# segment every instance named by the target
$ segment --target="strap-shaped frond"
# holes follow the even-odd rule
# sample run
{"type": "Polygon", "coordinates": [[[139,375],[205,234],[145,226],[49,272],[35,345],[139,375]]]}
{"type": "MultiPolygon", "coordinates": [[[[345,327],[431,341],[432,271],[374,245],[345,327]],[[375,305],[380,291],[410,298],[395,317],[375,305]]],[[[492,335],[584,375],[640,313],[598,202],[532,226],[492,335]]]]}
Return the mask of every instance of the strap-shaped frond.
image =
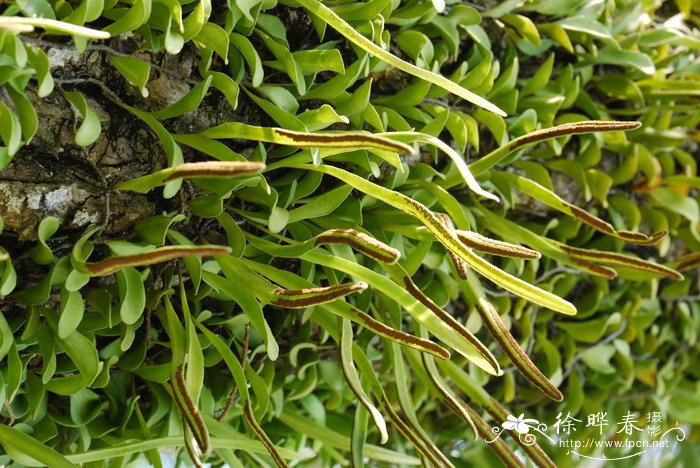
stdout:
{"type": "Polygon", "coordinates": [[[304,164],[293,167],[322,172],[337,178],[359,190],[392,206],[403,211],[419,220],[448,250],[452,251],[471,267],[484,276],[505,289],[530,301],[542,306],[571,316],[576,313],[576,308],[570,303],[547,291],[543,290],[509,274],[487,262],[475,254],[458,239],[456,235],[447,230],[438,217],[422,204],[402,194],[375,184],[341,169],[325,165],[319,167],[304,164]]]}

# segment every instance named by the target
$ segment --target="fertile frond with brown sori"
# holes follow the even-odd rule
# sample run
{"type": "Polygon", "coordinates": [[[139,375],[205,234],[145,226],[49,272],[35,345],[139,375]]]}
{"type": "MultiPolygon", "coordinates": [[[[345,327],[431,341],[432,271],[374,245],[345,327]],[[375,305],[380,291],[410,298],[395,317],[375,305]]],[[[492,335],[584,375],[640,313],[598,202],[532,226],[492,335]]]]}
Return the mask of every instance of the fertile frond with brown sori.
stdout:
{"type": "Polygon", "coordinates": [[[306,308],[315,305],[323,304],[345,296],[349,294],[367,289],[367,283],[362,282],[341,284],[323,287],[295,290],[289,290],[281,288],[276,290],[272,305],[284,308],[306,308]]]}
{"type": "Polygon", "coordinates": [[[353,229],[331,229],[324,232],[316,237],[314,241],[315,245],[339,243],[347,245],[359,252],[380,262],[391,264],[396,263],[400,257],[400,252],[396,249],[389,246],[366,234],[353,229]]]}
{"type": "Polygon", "coordinates": [[[388,326],[354,307],[350,306],[348,309],[353,315],[352,320],[360,324],[377,335],[411,348],[430,354],[445,360],[450,358],[451,354],[448,350],[437,344],[427,339],[421,338],[388,326]]]}
{"type": "MultiPolygon", "coordinates": [[[[506,327],[498,313],[489,301],[474,288],[468,272],[466,270],[464,274],[459,273],[460,277],[465,281],[465,285],[473,291],[474,306],[480,315],[484,324],[517,369],[536,387],[549,397],[556,401],[563,401],[563,395],[534,364],[522,349],[506,327]]],[[[442,214],[441,219],[447,229],[454,230],[452,223],[448,216],[442,214]]],[[[458,260],[453,259],[456,269],[459,272],[458,260]]]]}
{"type": "Polygon", "coordinates": [[[629,121],[583,121],[579,122],[574,122],[534,131],[520,137],[514,139],[503,145],[489,154],[472,163],[469,167],[473,174],[477,175],[491,168],[519,149],[532,144],[550,139],[567,135],[614,131],[626,131],[636,129],[641,126],[641,122],[629,121]]]}
{"type": "Polygon", "coordinates": [[[499,314],[491,304],[485,299],[481,298],[476,302],[475,307],[489,331],[499,344],[510,360],[525,378],[546,395],[550,398],[556,401],[563,401],[563,395],[539,369],[535,365],[522,349],[506,327],[499,314]]]}
{"type": "Polygon", "coordinates": [[[231,252],[230,247],[213,245],[209,246],[196,246],[168,246],[156,248],[142,253],[131,255],[115,257],[111,257],[94,263],[86,263],[81,266],[91,276],[106,276],[114,273],[127,267],[136,267],[147,266],[183,257],[193,256],[198,257],[205,257],[221,255],[225,255],[231,252]]]}
{"type": "Polygon", "coordinates": [[[539,201],[592,227],[601,232],[628,242],[643,245],[653,245],[657,243],[669,233],[665,230],[659,231],[650,235],[646,235],[642,233],[624,230],[616,230],[611,224],[564,200],[555,193],[538,183],[527,178],[510,173],[503,172],[501,175],[508,180],[511,186],[534,198],[539,201]]]}
{"type": "Polygon", "coordinates": [[[519,245],[493,239],[474,232],[469,231],[457,230],[456,234],[460,241],[469,247],[475,250],[493,255],[529,259],[537,259],[541,258],[541,254],[536,251],[519,245]]]}
{"type": "Polygon", "coordinates": [[[233,177],[255,173],[261,171],[265,167],[264,163],[249,161],[203,161],[205,162],[187,163],[181,164],[161,170],[151,174],[127,181],[115,186],[113,190],[127,190],[139,193],[146,193],[155,187],[163,185],[172,180],[187,178],[226,178],[233,177]]]}
{"type": "Polygon", "coordinates": [[[402,435],[411,442],[411,443],[421,455],[424,458],[435,467],[447,467],[454,468],[454,465],[438,450],[434,446],[431,442],[424,439],[418,430],[415,429],[407,418],[404,418],[394,410],[386,395],[382,395],[380,403],[382,409],[402,435]]]}
{"type": "Polygon", "coordinates": [[[630,269],[644,272],[655,276],[659,276],[678,281],[683,281],[683,275],[672,268],[619,253],[584,249],[568,246],[564,244],[560,244],[561,248],[569,254],[573,258],[589,262],[601,263],[607,265],[630,269]]]}
{"type": "Polygon", "coordinates": [[[325,173],[341,180],[345,183],[406,213],[420,221],[447,249],[452,251],[472,268],[505,289],[535,303],[567,315],[572,315],[576,314],[576,308],[572,304],[553,294],[519,279],[487,262],[475,254],[470,249],[460,242],[455,234],[447,230],[438,217],[423,204],[400,193],[375,184],[341,169],[325,165],[317,167],[305,163],[291,166],[300,169],[306,169],[325,173]]]}
{"type": "Polygon", "coordinates": [[[694,252],[683,256],[679,258],[675,261],[668,264],[667,267],[680,272],[689,270],[700,266],[700,252],[694,252]]]}
{"type": "Polygon", "coordinates": [[[184,419],[191,431],[201,451],[206,453],[209,449],[209,433],[197,406],[189,395],[185,384],[184,373],[184,365],[179,365],[169,381],[173,392],[173,398],[181,412],[184,419]]]}

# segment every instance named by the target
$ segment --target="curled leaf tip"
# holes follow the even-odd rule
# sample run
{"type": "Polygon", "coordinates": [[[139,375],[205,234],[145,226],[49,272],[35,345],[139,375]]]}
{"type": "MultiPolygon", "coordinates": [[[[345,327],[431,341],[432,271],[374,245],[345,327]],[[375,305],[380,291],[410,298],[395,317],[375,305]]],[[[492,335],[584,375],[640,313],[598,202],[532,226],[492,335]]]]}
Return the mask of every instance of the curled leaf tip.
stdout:
{"type": "Polygon", "coordinates": [[[513,257],[531,259],[537,259],[541,258],[540,252],[518,245],[490,238],[474,232],[460,230],[455,232],[460,241],[467,246],[475,250],[499,256],[513,257]]]}
{"type": "Polygon", "coordinates": [[[615,252],[608,252],[578,248],[562,244],[561,248],[573,258],[586,261],[600,263],[611,266],[616,266],[645,272],[657,275],[681,282],[685,278],[682,274],[675,270],[666,266],[640,259],[615,252]]]}
{"type": "Polygon", "coordinates": [[[172,375],[170,382],[176,404],[180,410],[186,423],[189,427],[199,447],[202,452],[207,452],[209,448],[209,434],[203,419],[195,403],[192,399],[187,391],[184,375],[184,367],[181,363],[172,375]]]}
{"type": "Polygon", "coordinates": [[[354,320],[366,328],[374,332],[374,333],[387,339],[408,347],[436,356],[444,360],[449,360],[451,356],[450,352],[446,349],[430,340],[418,337],[390,327],[354,307],[350,307],[350,311],[355,315],[354,320]]]}
{"type": "Polygon", "coordinates": [[[368,235],[353,229],[332,229],[325,232],[316,237],[315,245],[334,243],[340,243],[345,244],[357,251],[378,261],[389,264],[393,264],[397,262],[401,255],[399,251],[368,235]]]}
{"type": "Polygon", "coordinates": [[[484,298],[479,298],[475,306],[487,328],[491,334],[520,373],[530,382],[547,396],[555,401],[563,401],[563,395],[539,369],[535,365],[519,345],[503,322],[498,312],[489,301],[484,298]]]}
{"type": "Polygon", "coordinates": [[[367,289],[368,284],[364,282],[358,282],[354,283],[346,283],[323,287],[294,290],[279,288],[274,292],[276,296],[271,305],[283,308],[304,308],[329,302],[352,293],[367,289]]]}

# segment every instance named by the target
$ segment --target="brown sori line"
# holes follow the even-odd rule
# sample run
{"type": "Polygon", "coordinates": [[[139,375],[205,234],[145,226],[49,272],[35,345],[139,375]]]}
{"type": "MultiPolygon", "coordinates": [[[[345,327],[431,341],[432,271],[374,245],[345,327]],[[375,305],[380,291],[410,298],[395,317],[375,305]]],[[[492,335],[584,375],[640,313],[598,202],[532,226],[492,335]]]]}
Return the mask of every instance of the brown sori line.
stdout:
{"type": "MultiPolygon", "coordinates": [[[[528,445],[522,442],[516,431],[508,430],[509,433],[513,438],[533,460],[540,467],[556,468],[555,464],[536,442],[534,445],[528,445]]],[[[494,398],[490,396],[490,404],[484,405],[484,409],[497,421],[501,423],[505,422],[510,413],[494,398]]]]}
{"type": "Polygon", "coordinates": [[[514,245],[510,245],[494,239],[488,239],[488,241],[496,245],[490,245],[485,243],[481,244],[458,232],[457,231],[457,236],[460,241],[467,246],[475,250],[495,255],[501,256],[516,257],[532,259],[537,259],[541,257],[540,253],[533,250],[514,245]]]}
{"type": "MultiPolygon", "coordinates": [[[[468,265],[456,254],[451,250],[447,249],[448,254],[450,257],[460,278],[464,280],[468,280],[468,265]]],[[[440,213],[437,215],[447,229],[454,233],[454,227],[453,223],[451,219],[446,213],[440,213]]]]}
{"type": "Polygon", "coordinates": [[[397,340],[418,346],[430,350],[434,354],[439,357],[446,360],[451,356],[448,350],[429,340],[420,338],[393,328],[389,327],[356,308],[352,307],[353,313],[357,315],[360,320],[362,320],[364,325],[371,330],[384,334],[397,340]]]}
{"type": "Polygon", "coordinates": [[[429,298],[422,293],[415,285],[409,277],[404,277],[404,283],[407,291],[422,304],[433,312],[452,329],[478,349],[483,358],[487,360],[495,370],[499,368],[497,361],[489,355],[488,351],[483,349],[481,344],[466,332],[466,331],[454,318],[439,307],[429,298]]]}
{"type": "Polygon", "coordinates": [[[584,121],[552,127],[535,131],[518,139],[510,149],[515,150],[525,145],[546,139],[577,133],[585,133],[597,131],[624,130],[629,130],[637,128],[641,125],[639,122],[613,121],[584,121]]]}
{"type": "MultiPolygon", "coordinates": [[[[189,439],[186,434],[184,434],[185,440],[185,447],[188,455],[196,468],[202,468],[203,465],[189,439]]],[[[182,420],[185,421],[185,418],[182,420]]]]}
{"type": "Polygon", "coordinates": [[[592,251],[571,247],[566,245],[562,245],[562,249],[568,253],[574,255],[597,259],[604,263],[608,263],[617,262],[621,263],[630,268],[645,271],[654,271],[666,277],[680,281],[683,280],[683,276],[679,273],[665,266],[628,257],[620,254],[608,252],[592,251]]]}
{"type": "MultiPolygon", "coordinates": [[[[194,420],[194,426],[189,418],[184,417],[190,426],[202,452],[208,452],[209,444],[208,432],[197,407],[188,394],[184,380],[184,366],[180,363],[175,374],[175,383],[177,386],[177,390],[185,401],[187,408],[183,407],[178,398],[175,398],[176,403],[184,414],[190,414],[194,420]]],[[[172,378],[171,385],[173,385],[172,378]]]]}
{"type": "Polygon", "coordinates": [[[339,243],[347,245],[369,257],[374,258],[385,263],[395,263],[400,255],[399,251],[365,234],[353,229],[334,229],[318,235],[315,241],[315,246],[325,243],[339,243]],[[333,233],[345,234],[359,238],[355,239],[346,237],[335,237],[333,233]],[[368,244],[375,246],[381,253],[370,249],[358,239],[362,240],[368,244]]]}
{"type": "Polygon", "coordinates": [[[440,461],[438,456],[417,436],[413,433],[409,427],[392,408],[385,395],[382,395],[380,402],[381,406],[398,429],[414,446],[417,450],[435,466],[439,467],[444,465],[440,461]]]}
{"type": "Polygon", "coordinates": [[[676,265],[677,265],[676,269],[680,271],[684,271],[700,265],[700,252],[695,252],[697,253],[692,253],[682,257],[677,261],[676,265]]]}
{"type": "Polygon", "coordinates": [[[514,365],[526,379],[550,398],[556,401],[563,401],[563,395],[535,365],[528,356],[522,349],[506,327],[497,311],[493,307],[490,303],[484,304],[477,302],[474,306],[480,314],[484,323],[493,337],[495,339],[514,365]],[[536,378],[532,378],[531,374],[535,374],[536,378]]]}
{"type": "Polygon", "coordinates": [[[276,132],[291,139],[296,142],[302,144],[327,143],[330,141],[355,143],[359,142],[376,146],[380,145],[389,147],[402,154],[410,155],[411,151],[407,150],[407,146],[397,143],[387,139],[362,135],[323,134],[322,135],[306,134],[301,134],[281,129],[275,129],[276,132]]]}
{"type": "Polygon", "coordinates": [[[355,291],[367,289],[367,284],[362,282],[356,283],[346,283],[324,287],[295,290],[289,290],[278,288],[275,293],[282,296],[289,295],[300,295],[309,294],[313,296],[293,299],[282,297],[276,298],[272,303],[272,305],[285,308],[303,308],[322,303],[328,302],[334,299],[342,297],[355,291]]]}
{"type": "Polygon", "coordinates": [[[653,245],[657,243],[664,237],[669,233],[665,230],[660,231],[649,236],[642,233],[630,231],[622,230],[624,231],[618,231],[617,234],[623,240],[641,245],[653,245]]]}
{"type": "Polygon", "coordinates": [[[566,203],[567,206],[571,211],[574,217],[595,228],[599,230],[608,234],[615,234],[616,232],[612,226],[608,223],[590,214],[584,210],[576,206],[566,203]]]}
{"type": "MultiPolygon", "coordinates": [[[[526,466],[517,457],[516,455],[506,442],[499,437],[493,444],[501,450],[496,450],[494,446],[494,451],[507,468],[523,468],[526,466]]],[[[475,423],[478,432],[482,439],[486,439],[493,436],[492,427],[472,408],[467,404],[462,402],[463,406],[475,423]]]]}
{"type": "Polygon", "coordinates": [[[450,250],[447,251],[453,263],[460,278],[464,280],[468,280],[468,265],[458,256],[450,250]]]}
{"type": "Polygon", "coordinates": [[[221,246],[172,247],[168,246],[155,249],[155,250],[141,254],[119,257],[109,258],[98,262],[85,264],[85,268],[94,276],[106,276],[128,266],[146,266],[185,256],[212,256],[228,254],[232,251],[229,247],[221,246]]]}
{"type": "Polygon", "coordinates": [[[209,175],[214,176],[223,177],[255,172],[265,167],[264,164],[256,162],[230,162],[209,161],[198,163],[186,163],[176,167],[174,172],[164,180],[169,181],[177,178],[203,176],[209,175]]]}
{"type": "Polygon", "coordinates": [[[573,257],[568,258],[574,263],[583,267],[604,277],[609,279],[613,279],[617,277],[617,273],[615,270],[583,260],[573,257]]]}
{"type": "Polygon", "coordinates": [[[424,220],[428,221],[432,226],[438,230],[442,231],[448,235],[447,231],[445,227],[436,216],[435,214],[426,207],[420,203],[408,197],[404,196],[404,201],[409,204],[418,212],[423,216],[424,220]]]}
{"type": "Polygon", "coordinates": [[[257,424],[252,413],[250,402],[246,402],[244,406],[244,416],[248,425],[258,438],[265,446],[269,454],[273,459],[278,468],[286,468],[288,465],[278,452],[267,435],[257,424]]]}

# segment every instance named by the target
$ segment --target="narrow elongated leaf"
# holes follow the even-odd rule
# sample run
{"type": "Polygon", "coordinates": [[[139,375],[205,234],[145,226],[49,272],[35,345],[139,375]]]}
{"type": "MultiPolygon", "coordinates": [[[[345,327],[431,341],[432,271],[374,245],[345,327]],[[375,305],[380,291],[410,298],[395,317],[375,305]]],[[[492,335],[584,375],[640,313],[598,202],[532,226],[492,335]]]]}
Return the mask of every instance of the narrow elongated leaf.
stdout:
{"type": "Polygon", "coordinates": [[[372,55],[392,66],[442,88],[447,91],[456,95],[467,101],[501,116],[507,116],[500,108],[487,100],[465,89],[447,78],[404,61],[378,46],[357,31],[330,9],[316,0],[298,0],[301,5],[335,29],[349,40],[372,55]]]}
{"type": "Polygon", "coordinates": [[[69,468],[74,467],[74,464],[53,449],[41,443],[29,435],[19,430],[0,423],[0,444],[6,447],[9,446],[35,460],[49,466],[59,468],[69,468]]]}
{"type": "Polygon", "coordinates": [[[409,155],[414,153],[410,146],[383,136],[374,135],[367,132],[303,132],[271,127],[261,127],[235,122],[229,122],[203,131],[200,135],[208,138],[217,139],[231,138],[261,141],[295,147],[324,147],[358,149],[374,148],[396,152],[409,155]]]}
{"type": "Polygon", "coordinates": [[[0,30],[18,31],[27,32],[32,31],[34,27],[42,28],[48,31],[52,31],[71,34],[77,36],[96,39],[107,39],[111,37],[110,32],[97,30],[60,21],[49,18],[29,18],[9,16],[2,16],[0,19],[0,30]],[[17,27],[24,28],[18,30],[17,27]]]}
{"type": "MultiPolygon", "coordinates": [[[[538,142],[562,136],[576,134],[583,134],[597,132],[633,130],[640,127],[641,122],[615,121],[580,121],[582,122],[569,123],[535,131],[514,139],[468,166],[473,175],[477,175],[491,168],[517,150],[534,144],[538,142]]],[[[442,186],[447,187],[447,183],[442,186]]]]}
{"type": "Polygon", "coordinates": [[[608,252],[578,248],[560,244],[561,248],[574,258],[595,263],[601,263],[605,265],[615,266],[637,270],[672,279],[677,281],[681,281],[685,278],[679,272],[666,266],[650,262],[626,255],[614,252],[608,252]]]}
{"type": "Polygon", "coordinates": [[[388,441],[388,434],[385,421],[381,414],[372,403],[363,388],[352,358],[352,328],[351,323],[348,319],[343,319],[340,345],[341,351],[340,358],[343,371],[350,387],[357,398],[371,416],[381,436],[382,445],[388,441]]]}
{"type": "Polygon", "coordinates": [[[231,252],[230,246],[218,246],[212,245],[210,246],[169,246],[157,248],[143,253],[132,255],[117,257],[112,257],[93,263],[87,263],[82,266],[84,270],[92,276],[106,276],[114,273],[124,268],[134,266],[147,266],[171,260],[185,256],[210,256],[225,255],[231,252]]]}
{"type": "Polygon", "coordinates": [[[261,170],[265,167],[263,163],[246,161],[245,162],[231,161],[204,161],[206,162],[186,163],[164,169],[151,174],[127,181],[115,186],[113,190],[128,190],[140,193],[146,193],[153,188],[159,186],[166,184],[171,181],[186,178],[225,178],[239,176],[254,173],[261,170]]]}

